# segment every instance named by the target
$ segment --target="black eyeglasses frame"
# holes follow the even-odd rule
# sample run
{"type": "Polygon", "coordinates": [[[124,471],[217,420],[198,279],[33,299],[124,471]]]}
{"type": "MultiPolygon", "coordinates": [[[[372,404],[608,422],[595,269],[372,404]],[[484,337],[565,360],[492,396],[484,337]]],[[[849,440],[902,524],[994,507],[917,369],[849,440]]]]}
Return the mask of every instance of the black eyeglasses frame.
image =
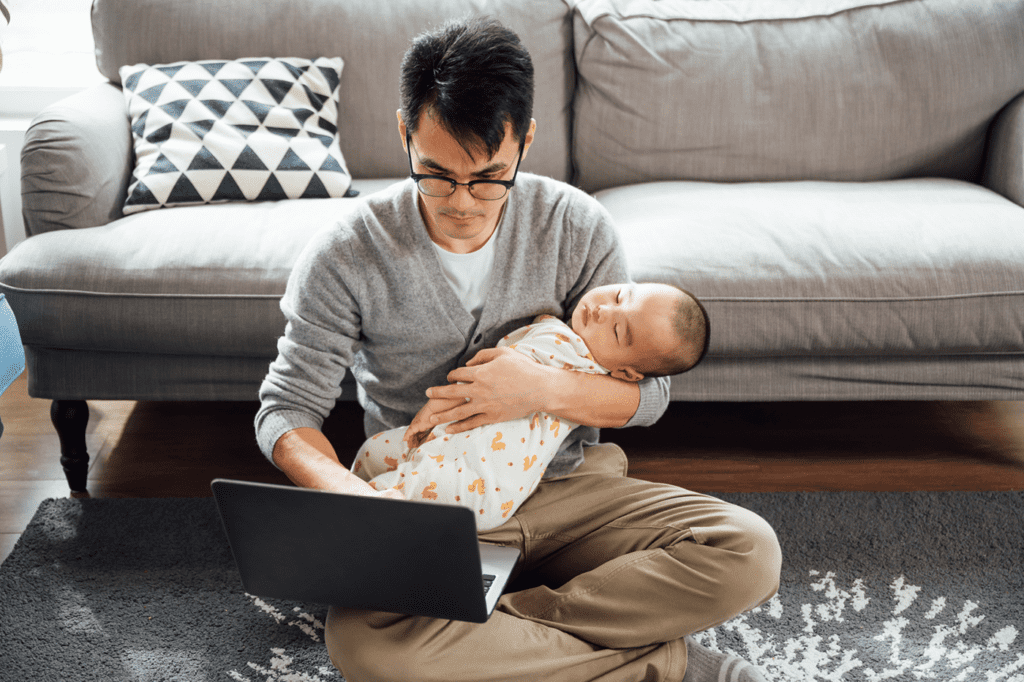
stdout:
{"type": "Polygon", "coordinates": [[[519,150],[515,171],[511,180],[473,180],[466,183],[460,183],[448,177],[430,174],[418,174],[413,171],[411,156],[411,134],[407,131],[406,136],[406,144],[409,163],[410,176],[416,184],[418,191],[428,196],[439,198],[446,198],[452,196],[459,186],[466,186],[471,196],[482,201],[498,201],[505,198],[510,190],[514,187],[525,146],[525,139],[520,141],[519,150]],[[425,193],[418,183],[424,179],[448,181],[452,189],[448,194],[441,196],[425,193]],[[502,196],[492,199],[482,198],[473,193],[473,185],[487,184],[500,185],[505,188],[505,192],[502,196]]]}

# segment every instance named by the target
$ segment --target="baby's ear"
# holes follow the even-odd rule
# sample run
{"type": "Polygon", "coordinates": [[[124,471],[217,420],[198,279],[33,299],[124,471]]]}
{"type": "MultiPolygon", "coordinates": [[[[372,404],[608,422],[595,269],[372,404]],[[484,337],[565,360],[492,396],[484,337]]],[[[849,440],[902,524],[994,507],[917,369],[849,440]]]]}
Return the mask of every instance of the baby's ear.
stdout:
{"type": "Polygon", "coordinates": [[[610,371],[610,375],[618,379],[633,382],[639,382],[645,378],[643,374],[631,367],[626,367],[610,371]]]}

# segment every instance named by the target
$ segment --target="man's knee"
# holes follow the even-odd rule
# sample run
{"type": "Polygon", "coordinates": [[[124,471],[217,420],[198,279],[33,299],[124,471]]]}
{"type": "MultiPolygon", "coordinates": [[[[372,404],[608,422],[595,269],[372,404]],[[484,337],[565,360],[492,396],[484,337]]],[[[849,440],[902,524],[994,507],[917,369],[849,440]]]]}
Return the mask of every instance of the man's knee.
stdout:
{"type": "Polygon", "coordinates": [[[400,615],[345,609],[332,606],[329,610],[325,630],[325,638],[330,660],[346,679],[352,682],[390,682],[396,680],[411,682],[430,678],[423,661],[417,657],[419,647],[412,644],[416,638],[405,637],[401,631],[412,619],[400,615]],[[411,645],[403,647],[403,642],[411,645]]]}
{"type": "Polygon", "coordinates": [[[381,665],[390,658],[384,652],[388,648],[381,645],[366,617],[367,612],[340,608],[332,606],[328,612],[325,630],[325,638],[330,660],[346,679],[356,682],[368,682],[385,679],[385,672],[381,665]]]}
{"type": "Polygon", "coordinates": [[[732,593],[738,613],[750,610],[764,603],[776,593],[779,587],[782,561],[781,548],[775,531],[761,516],[744,508],[732,507],[730,520],[735,529],[735,535],[731,544],[736,558],[732,579],[733,589],[732,593]]]}
{"type": "MultiPolygon", "coordinates": [[[[707,552],[697,550],[702,571],[709,578],[704,587],[705,593],[716,606],[716,611],[727,619],[756,607],[770,599],[778,591],[781,568],[781,550],[775,532],[765,520],[754,512],[722,501],[695,527],[691,527],[692,534],[685,542],[693,542],[706,548],[707,552]]],[[[680,557],[685,564],[688,560],[680,557]]]]}
{"type": "Polygon", "coordinates": [[[356,623],[350,611],[331,606],[328,612],[325,627],[325,642],[331,662],[343,675],[358,679],[357,672],[353,669],[359,664],[360,650],[366,648],[358,646],[360,637],[352,632],[356,623]]]}

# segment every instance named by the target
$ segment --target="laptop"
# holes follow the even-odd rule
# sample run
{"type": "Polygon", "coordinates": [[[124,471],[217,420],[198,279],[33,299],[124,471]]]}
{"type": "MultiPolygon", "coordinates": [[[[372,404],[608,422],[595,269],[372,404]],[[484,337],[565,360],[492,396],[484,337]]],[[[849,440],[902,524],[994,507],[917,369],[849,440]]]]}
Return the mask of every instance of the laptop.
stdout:
{"type": "Polygon", "coordinates": [[[216,478],[210,483],[244,590],[251,595],[480,623],[488,620],[519,558],[519,549],[480,543],[472,510],[460,506],[359,496],[279,485],[216,478]]]}

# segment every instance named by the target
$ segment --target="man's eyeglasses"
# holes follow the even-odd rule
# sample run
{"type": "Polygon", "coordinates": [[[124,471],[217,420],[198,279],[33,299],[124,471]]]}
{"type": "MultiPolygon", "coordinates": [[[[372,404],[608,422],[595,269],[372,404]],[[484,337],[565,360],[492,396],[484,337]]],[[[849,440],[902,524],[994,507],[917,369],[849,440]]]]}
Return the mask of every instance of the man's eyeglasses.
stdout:
{"type": "Polygon", "coordinates": [[[525,139],[520,142],[519,152],[515,171],[512,179],[508,181],[494,180],[473,180],[467,183],[459,183],[447,177],[424,174],[418,174],[413,171],[411,152],[412,147],[410,135],[407,131],[407,150],[409,158],[410,176],[415,181],[420,192],[428,196],[442,198],[451,196],[459,185],[466,186],[470,194],[475,198],[486,201],[494,201],[502,199],[514,185],[525,146],[525,139]]]}

